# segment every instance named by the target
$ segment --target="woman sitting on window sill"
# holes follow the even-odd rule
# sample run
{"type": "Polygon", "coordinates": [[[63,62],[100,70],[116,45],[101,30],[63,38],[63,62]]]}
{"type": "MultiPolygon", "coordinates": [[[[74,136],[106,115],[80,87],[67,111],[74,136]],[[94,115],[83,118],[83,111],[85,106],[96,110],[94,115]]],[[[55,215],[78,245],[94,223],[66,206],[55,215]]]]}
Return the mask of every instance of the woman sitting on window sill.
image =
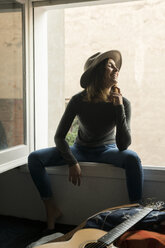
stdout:
{"type": "Polygon", "coordinates": [[[75,185],[81,185],[81,170],[79,162],[94,162],[112,164],[118,167],[125,169],[127,185],[130,202],[138,202],[142,199],[143,172],[140,159],[135,152],[127,149],[131,142],[130,124],[131,110],[130,102],[122,95],[117,85],[119,71],[121,67],[122,61],[121,53],[116,50],[112,50],[102,53],[97,53],[92,56],[86,61],[83,75],[81,76],[80,83],[84,90],[72,97],[62,117],[56,132],[55,137],[56,147],[48,148],[32,152],[29,156],[28,165],[33,180],[43,200],[46,209],[48,229],[54,230],[55,220],[61,216],[61,212],[54,203],[52,191],[49,178],[45,168],[49,166],[58,166],[68,164],[69,168],[69,181],[75,185]],[[65,138],[71,126],[73,121],[77,115],[79,122],[78,134],[74,144],[71,148],[66,141],[65,138]]]}

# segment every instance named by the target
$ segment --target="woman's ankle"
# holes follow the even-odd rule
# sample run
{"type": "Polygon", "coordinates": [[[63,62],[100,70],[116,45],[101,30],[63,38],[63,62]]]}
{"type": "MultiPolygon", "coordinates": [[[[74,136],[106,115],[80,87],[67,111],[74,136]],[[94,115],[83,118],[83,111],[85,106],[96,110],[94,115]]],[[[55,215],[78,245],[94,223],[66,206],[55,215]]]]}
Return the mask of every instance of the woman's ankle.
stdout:
{"type": "Polygon", "coordinates": [[[62,213],[60,209],[55,205],[54,200],[55,199],[52,198],[48,199],[43,199],[44,204],[45,206],[47,217],[47,226],[49,230],[53,230],[55,228],[55,224],[56,220],[60,218],[62,215],[62,213]]]}

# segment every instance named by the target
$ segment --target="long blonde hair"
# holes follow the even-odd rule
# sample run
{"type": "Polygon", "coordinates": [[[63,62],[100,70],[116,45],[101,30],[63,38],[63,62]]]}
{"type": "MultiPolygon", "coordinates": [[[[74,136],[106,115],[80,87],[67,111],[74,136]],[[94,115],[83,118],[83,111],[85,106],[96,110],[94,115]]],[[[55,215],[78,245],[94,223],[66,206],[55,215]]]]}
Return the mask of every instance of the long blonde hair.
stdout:
{"type": "Polygon", "coordinates": [[[105,71],[108,59],[106,59],[99,63],[93,71],[91,75],[91,83],[87,86],[85,90],[86,94],[85,95],[84,100],[90,102],[108,102],[108,100],[109,94],[107,90],[108,86],[105,76],[105,71]]]}

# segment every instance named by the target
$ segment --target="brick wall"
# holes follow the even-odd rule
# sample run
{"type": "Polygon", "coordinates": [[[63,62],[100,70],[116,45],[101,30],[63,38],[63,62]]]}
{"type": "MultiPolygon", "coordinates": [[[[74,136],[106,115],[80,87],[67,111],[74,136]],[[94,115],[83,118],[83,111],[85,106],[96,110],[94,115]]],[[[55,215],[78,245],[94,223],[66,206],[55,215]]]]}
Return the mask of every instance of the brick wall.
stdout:
{"type": "MultiPolygon", "coordinates": [[[[23,100],[21,99],[0,99],[0,115],[1,129],[5,129],[3,130],[5,131],[2,130],[0,139],[4,141],[3,143],[7,142],[6,143],[7,147],[11,147],[25,143],[24,142],[24,130],[23,111],[23,100]],[[6,138],[4,137],[5,135],[6,137],[6,138]],[[3,134],[3,138],[2,136],[3,134]]],[[[1,147],[2,150],[5,144],[1,147]]]]}

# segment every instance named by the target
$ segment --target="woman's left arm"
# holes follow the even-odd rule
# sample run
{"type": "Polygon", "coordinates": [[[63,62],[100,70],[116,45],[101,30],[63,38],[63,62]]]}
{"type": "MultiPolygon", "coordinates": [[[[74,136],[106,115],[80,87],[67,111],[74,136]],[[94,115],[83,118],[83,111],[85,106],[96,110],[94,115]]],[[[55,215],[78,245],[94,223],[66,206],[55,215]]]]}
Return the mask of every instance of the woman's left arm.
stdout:
{"type": "Polygon", "coordinates": [[[120,151],[125,150],[126,150],[131,143],[131,133],[130,128],[131,110],[131,105],[129,101],[125,98],[123,98],[123,103],[115,106],[116,120],[116,142],[117,146],[120,151]]]}

